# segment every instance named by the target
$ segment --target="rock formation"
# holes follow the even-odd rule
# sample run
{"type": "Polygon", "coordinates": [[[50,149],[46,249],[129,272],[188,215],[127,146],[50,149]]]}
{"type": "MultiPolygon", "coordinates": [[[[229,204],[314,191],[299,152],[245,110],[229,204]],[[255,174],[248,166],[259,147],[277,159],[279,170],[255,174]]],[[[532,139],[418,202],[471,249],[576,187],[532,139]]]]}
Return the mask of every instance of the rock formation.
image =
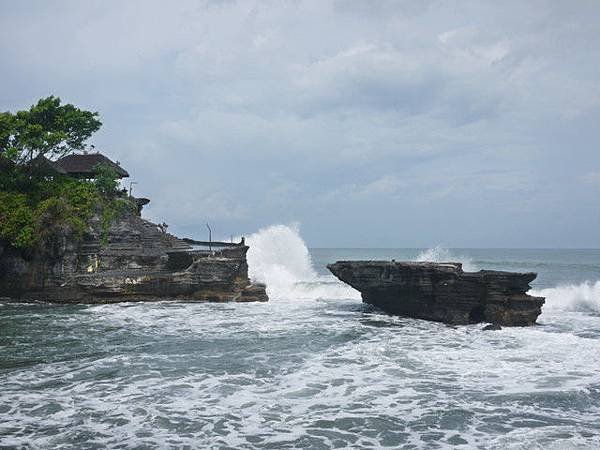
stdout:
{"type": "Polygon", "coordinates": [[[504,326],[520,326],[533,325],[540,314],[544,298],[531,296],[526,293],[530,288],[529,284],[538,275],[534,273],[516,273],[484,270],[477,272],[464,272],[460,263],[403,262],[373,261],[339,261],[327,266],[336,277],[361,292],[363,301],[376,306],[389,313],[453,324],[465,324],[487,322],[504,326]]]}
{"type": "Polygon", "coordinates": [[[239,244],[223,244],[210,248],[191,244],[166,233],[163,228],[139,217],[142,204],[112,222],[107,230],[103,229],[101,210],[94,215],[82,240],[78,240],[67,228],[58,234],[52,245],[26,252],[15,249],[0,241],[0,299],[18,301],[43,301],[63,303],[103,303],[125,301],[179,300],[229,302],[268,301],[264,285],[250,283],[246,255],[248,248],[243,242],[239,244]]]}

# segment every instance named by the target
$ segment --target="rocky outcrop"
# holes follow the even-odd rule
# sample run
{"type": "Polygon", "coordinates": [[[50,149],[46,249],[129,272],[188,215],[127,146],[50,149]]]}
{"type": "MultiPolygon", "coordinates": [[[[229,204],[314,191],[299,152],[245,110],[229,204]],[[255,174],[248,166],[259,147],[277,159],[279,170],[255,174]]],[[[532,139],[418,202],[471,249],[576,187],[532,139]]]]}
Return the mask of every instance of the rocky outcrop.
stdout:
{"type": "Polygon", "coordinates": [[[403,262],[387,261],[339,261],[328,266],[329,270],[339,279],[361,292],[364,302],[375,305],[388,313],[454,324],[465,324],[485,322],[506,326],[519,326],[534,325],[541,312],[541,307],[544,303],[544,298],[531,296],[526,293],[530,288],[529,284],[538,275],[534,273],[516,273],[484,270],[477,272],[464,272],[460,263],[403,262]]]}
{"type": "Polygon", "coordinates": [[[243,242],[238,244],[223,244],[210,248],[192,244],[165,232],[164,228],[139,217],[139,205],[113,221],[107,231],[102,225],[101,210],[92,219],[82,240],[77,239],[70,230],[64,230],[55,237],[52,244],[25,253],[0,242],[0,298],[18,301],[45,301],[63,303],[101,303],[127,301],[181,300],[223,302],[230,301],[247,302],[268,300],[264,285],[250,283],[246,255],[248,248],[243,242]]]}

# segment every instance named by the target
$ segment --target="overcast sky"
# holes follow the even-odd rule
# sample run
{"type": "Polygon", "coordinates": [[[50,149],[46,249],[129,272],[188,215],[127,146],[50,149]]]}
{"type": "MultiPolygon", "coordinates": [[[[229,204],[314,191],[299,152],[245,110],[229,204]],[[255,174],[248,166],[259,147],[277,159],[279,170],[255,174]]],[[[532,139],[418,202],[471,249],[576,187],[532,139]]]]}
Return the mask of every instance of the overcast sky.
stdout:
{"type": "Polygon", "coordinates": [[[135,193],[153,199],[145,211],[146,218],[170,224],[170,231],[204,239],[206,221],[211,221],[216,238],[251,232],[274,223],[297,223],[309,246],[382,247],[600,247],[600,2],[596,1],[276,1],[0,1],[0,110],[26,109],[40,97],[55,95],[70,103],[100,112],[104,125],[91,142],[131,172],[135,193]]]}

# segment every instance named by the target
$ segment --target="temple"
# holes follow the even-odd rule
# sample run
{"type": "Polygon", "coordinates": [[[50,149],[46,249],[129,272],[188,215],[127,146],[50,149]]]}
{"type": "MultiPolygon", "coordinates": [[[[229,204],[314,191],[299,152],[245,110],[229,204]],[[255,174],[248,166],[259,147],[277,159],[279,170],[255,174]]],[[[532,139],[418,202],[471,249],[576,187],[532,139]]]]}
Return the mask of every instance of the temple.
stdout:
{"type": "Polygon", "coordinates": [[[95,177],[97,170],[97,166],[102,165],[108,166],[115,170],[119,178],[124,178],[129,177],[129,173],[124,169],[123,169],[118,162],[116,163],[100,153],[85,153],[81,154],[73,154],[62,157],[54,163],[57,167],[61,169],[68,175],[79,178],[90,179],[95,177]]]}
{"type": "Polygon", "coordinates": [[[129,177],[129,173],[121,167],[118,162],[114,162],[104,155],[98,152],[94,153],[73,154],[62,157],[56,161],[52,161],[42,154],[38,155],[25,164],[27,168],[50,176],[55,175],[66,175],[77,178],[84,179],[94,179],[98,171],[98,166],[103,165],[114,169],[119,179],[129,177]]]}

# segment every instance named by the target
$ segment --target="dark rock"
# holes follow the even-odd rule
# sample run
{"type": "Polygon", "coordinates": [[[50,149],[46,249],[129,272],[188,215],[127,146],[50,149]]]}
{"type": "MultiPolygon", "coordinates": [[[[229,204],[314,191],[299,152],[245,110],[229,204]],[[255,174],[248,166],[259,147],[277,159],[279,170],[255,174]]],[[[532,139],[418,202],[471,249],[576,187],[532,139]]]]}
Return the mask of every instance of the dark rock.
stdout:
{"type": "Polygon", "coordinates": [[[464,324],[488,322],[505,326],[524,326],[534,324],[541,311],[545,298],[529,296],[525,293],[530,289],[529,283],[538,275],[534,273],[516,273],[497,271],[464,272],[460,263],[403,262],[375,261],[339,261],[327,266],[336,277],[361,292],[363,301],[379,307],[389,313],[453,324],[464,324]]]}
{"type": "Polygon", "coordinates": [[[484,331],[495,331],[500,330],[503,328],[498,324],[488,324],[481,330],[484,331]]]}
{"type": "Polygon", "coordinates": [[[246,255],[248,247],[242,243],[212,250],[197,250],[188,243],[165,232],[163,228],[139,217],[139,208],[133,208],[110,225],[107,236],[102,229],[102,215],[100,210],[90,221],[88,229],[82,241],[76,239],[70,230],[61,230],[53,241],[51,248],[39,248],[27,253],[15,249],[0,241],[0,298],[7,297],[14,301],[45,301],[63,303],[100,303],[126,301],[150,301],[170,299],[219,302],[236,301],[268,301],[264,285],[249,282],[246,255]]]}

